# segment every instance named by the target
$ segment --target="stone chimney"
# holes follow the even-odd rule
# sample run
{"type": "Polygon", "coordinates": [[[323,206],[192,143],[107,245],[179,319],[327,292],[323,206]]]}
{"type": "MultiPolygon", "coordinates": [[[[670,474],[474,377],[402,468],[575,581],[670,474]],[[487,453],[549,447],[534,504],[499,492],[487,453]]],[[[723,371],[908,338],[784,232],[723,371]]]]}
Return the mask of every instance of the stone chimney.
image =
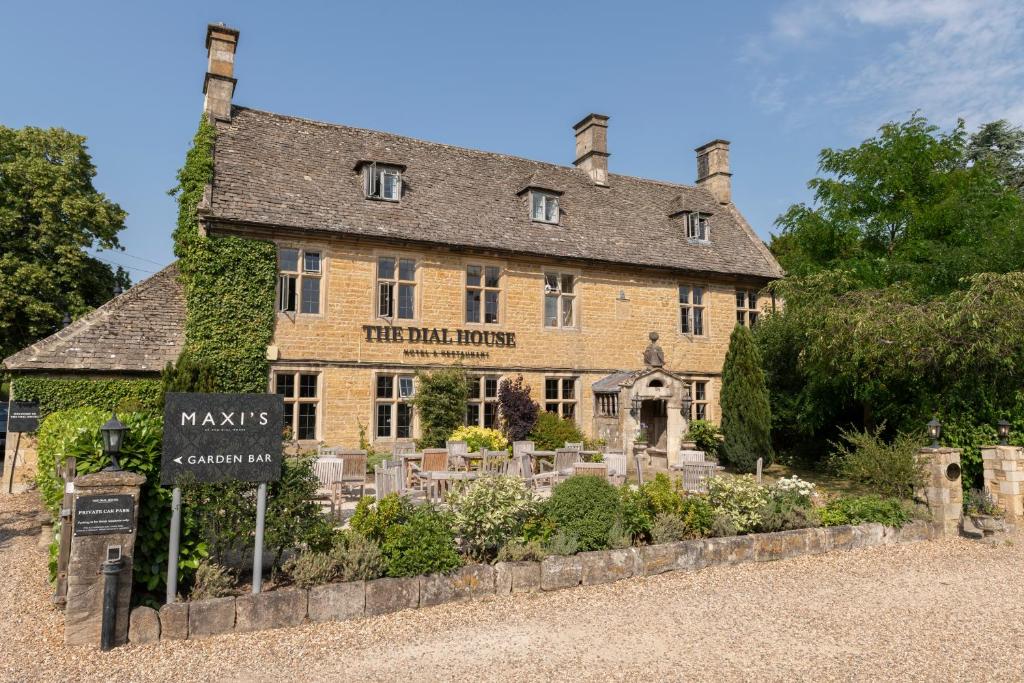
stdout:
{"type": "Polygon", "coordinates": [[[204,103],[204,112],[213,119],[230,121],[231,115],[231,106],[236,80],[233,76],[235,55],[239,34],[238,30],[219,24],[209,24],[205,41],[208,52],[208,67],[204,82],[203,91],[205,96],[204,103]]]}
{"type": "Polygon", "coordinates": [[[596,185],[608,187],[608,151],[607,140],[608,116],[592,113],[574,125],[576,148],[576,159],[574,163],[576,167],[585,171],[596,185]]]}
{"type": "Polygon", "coordinates": [[[729,170],[729,141],[717,139],[695,149],[697,156],[697,185],[708,189],[718,202],[722,204],[729,204],[731,200],[731,174],[729,170]]]}

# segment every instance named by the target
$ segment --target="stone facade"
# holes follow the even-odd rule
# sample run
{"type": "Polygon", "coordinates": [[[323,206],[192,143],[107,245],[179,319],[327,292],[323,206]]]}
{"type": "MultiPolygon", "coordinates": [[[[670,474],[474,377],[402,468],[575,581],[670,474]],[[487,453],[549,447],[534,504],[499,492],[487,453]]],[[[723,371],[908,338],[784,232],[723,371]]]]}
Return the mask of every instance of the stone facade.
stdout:
{"type": "MultiPolygon", "coordinates": [[[[319,251],[322,271],[319,314],[280,313],[270,354],[273,372],[311,372],[320,377],[317,439],[332,445],[356,445],[360,423],[373,438],[376,375],[413,373],[419,370],[460,364],[472,374],[505,377],[523,375],[537,401],[544,405],[545,378],[575,378],[576,420],[586,433],[596,436],[596,400],[590,386],[614,372],[640,370],[649,330],[658,330],[667,368],[690,381],[704,382],[707,418],[717,422],[721,369],[736,318],[736,289],[759,289],[758,283],[705,275],[683,276],[610,267],[568,267],[553,260],[476,257],[451,251],[376,247],[340,238],[275,240],[280,247],[319,251]],[[402,332],[402,341],[378,340],[378,327],[385,336],[388,322],[376,317],[376,264],[379,256],[393,256],[416,261],[415,318],[394,322],[402,332]],[[498,324],[465,323],[466,270],[469,265],[496,266],[501,269],[498,324]],[[569,272],[575,276],[576,326],[566,329],[544,327],[544,272],[569,272]],[[515,346],[410,342],[408,327],[447,330],[453,339],[457,330],[515,334],[515,346]],[[682,285],[704,286],[704,335],[682,334],[677,289],[682,285]]],[[[375,447],[388,448],[394,437],[375,439],[375,447]]],[[[628,412],[629,405],[620,403],[619,412],[628,412]]]]}
{"type": "Polygon", "coordinates": [[[984,481],[985,487],[992,497],[994,502],[1005,511],[1005,521],[1009,525],[1018,529],[1024,521],[1024,460],[1024,448],[1020,447],[999,445],[982,449],[984,481]]]}

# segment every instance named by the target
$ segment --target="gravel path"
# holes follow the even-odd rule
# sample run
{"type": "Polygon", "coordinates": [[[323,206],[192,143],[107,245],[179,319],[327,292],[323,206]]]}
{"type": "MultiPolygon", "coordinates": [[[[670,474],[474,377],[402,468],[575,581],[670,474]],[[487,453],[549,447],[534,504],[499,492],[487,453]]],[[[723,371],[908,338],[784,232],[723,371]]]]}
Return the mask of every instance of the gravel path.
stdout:
{"type": "Polygon", "coordinates": [[[1024,537],[997,547],[957,539],[832,553],[828,555],[631,580],[610,585],[444,606],[364,620],[141,647],[127,646],[107,654],[62,646],[62,617],[49,607],[45,552],[35,548],[35,494],[0,497],[0,681],[34,681],[371,680],[631,681],[636,680],[1020,680],[1023,676],[1024,537]]]}

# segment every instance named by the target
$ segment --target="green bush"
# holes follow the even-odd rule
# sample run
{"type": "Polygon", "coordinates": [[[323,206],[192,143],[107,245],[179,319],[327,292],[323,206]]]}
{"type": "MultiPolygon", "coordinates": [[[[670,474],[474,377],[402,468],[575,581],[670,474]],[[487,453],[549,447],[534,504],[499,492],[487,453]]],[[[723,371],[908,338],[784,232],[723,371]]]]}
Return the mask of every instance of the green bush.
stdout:
{"type": "Polygon", "coordinates": [[[340,535],[332,555],[337,562],[338,578],[342,581],[371,580],[381,577],[386,573],[387,565],[379,545],[373,541],[356,532],[350,530],[340,535]]]}
{"type": "Polygon", "coordinates": [[[651,535],[654,543],[659,544],[684,540],[692,537],[684,521],[676,515],[662,512],[655,517],[651,530],[651,535]]]}
{"type": "Polygon", "coordinates": [[[713,459],[717,459],[719,455],[719,450],[721,443],[721,431],[712,423],[706,420],[695,420],[690,423],[689,428],[684,440],[695,442],[698,450],[704,451],[707,457],[713,459]]]}
{"type": "Polygon", "coordinates": [[[879,523],[892,527],[900,527],[910,521],[912,516],[907,504],[895,499],[886,499],[876,495],[854,497],[852,496],[838,498],[829,503],[819,512],[822,525],[827,526],[852,525],[867,523],[879,523]]]}
{"type": "Polygon", "coordinates": [[[766,465],[772,462],[771,432],[771,410],[759,350],[749,329],[738,324],[733,330],[723,368],[720,400],[721,408],[721,428],[725,436],[722,452],[728,462],[742,472],[753,472],[758,458],[763,458],[766,465]]]}
{"type": "Polygon", "coordinates": [[[334,581],[338,575],[338,563],[331,553],[325,553],[310,551],[303,551],[286,561],[282,567],[282,571],[289,577],[296,586],[307,589],[334,581]]]}
{"type": "Polygon", "coordinates": [[[886,443],[881,437],[884,425],[873,431],[841,430],[840,434],[845,443],[832,443],[836,450],[832,457],[833,466],[841,474],[854,481],[865,485],[881,496],[908,499],[912,498],[915,490],[923,486],[925,479],[925,463],[917,458],[922,441],[918,436],[899,433],[891,443],[886,443]]]}
{"type": "Polygon", "coordinates": [[[545,546],[545,554],[555,556],[571,556],[582,550],[579,540],[577,535],[560,529],[553,534],[545,546]]]}
{"type": "Polygon", "coordinates": [[[627,484],[619,488],[621,503],[621,520],[623,532],[629,535],[633,542],[637,543],[647,540],[651,537],[654,518],[649,500],[642,490],[634,489],[627,484]]]}
{"type": "Polygon", "coordinates": [[[760,513],[761,519],[757,526],[757,532],[774,532],[820,526],[820,520],[816,510],[811,506],[809,498],[790,492],[781,494],[773,494],[764,506],[760,513]]]}
{"type": "Polygon", "coordinates": [[[235,588],[236,578],[232,570],[222,565],[206,561],[202,561],[195,572],[194,582],[188,598],[193,601],[222,597],[231,595],[235,588]]]}
{"type": "Polygon", "coordinates": [[[468,385],[465,374],[460,368],[446,368],[429,373],[421,373],[417,374],[418,384],[413,400],[420,426],[422,436],[418,441],[418,445],[422,448],[444,447],[449,435],[463,424],[468,396],[468,385]]]}
{"type": "Polygon", "coordinates": [[[758,485],[751,474],[737,477],[714,477],[708,480],[708,501],[718,516],[726,517],[735,527],[737,533],[749,533],[756,530],[761,522],[764,509],[769,499],[770,493],[767,488],[758,485]]]}
{"type": "Polygon", "coordinates": [[[498,430],[479,426],[461,426],[452,432],[448,439],[454,441],[466,441],[469,452],[478,452],[484,449],[495,451],[500,451],[509,449],[509,443],[505,436],[498,430]]]}
{"type": "Polygon", "coordinates": [[[607,547],[610,532],[613,526],[621,518],[621,504],[618,490],[603,478],[588,476],[574,476],[555,486],[547,507],[547,513],[557,529],[577,539],[580,551],[600,550],[607,547]]]}
{"type": "Polygon", "coordinates": [[[502,476],[479,479],[455,490],[447,498],[452,514],[454,532],[460,537],[467,555],[477,561],[490,561],[509,540],[521,535],[525,522],[532,517],[537,507],[535,497],[520,478],[502,476]]]}
{"type": "Polygon", "coordinates": [[[684,497],[682,508],[678,515],[683,522],[688,533],[687,538],[698,538],[710,536],[716,515],[715,509],[705,497],[693,495],[684,497]]]}
{"type": "Polygon", "coordinates": [[[680,493],[678,485],[673,483],[671,479],[664,473],[657,473],[652,481],[645,483],[640,488],[650,507],[652,514],[669,513],[678,515],[682,512],[683,504],[683,497],[680,493]]]}
{"type": "Polygon", "coordinates": [[[502,562],[537,561],[542,561],[547,555],[544,545],[538,540],[524,541],[517,539],[513,539],[506,543],[499,551],[497,557],[497,561],[502,562]]]}
{"type": "Polygon", "coordinates": [[[386,539],[390,527],[406,523],[413,513],[413,505],[408,499],[398,494],[392,494],[377,500],[371,497],[365,497],[360,500],[350,521],[350,529],[379,544],[383,543],[386,539]]]}
{"type": "Polygon", "coordinates": [[[457,551],[449,517],[427,503],[415,508],[405,523],[392,526],[388,529],[381,550],[387,565],[387,575],[391,577],[408,577],[422,574],[451,572],[462,565],[462,560],[457,551]]]}
{"type": "Polygon", "coordinates": [[[553,451],[559,448],[563,448],[566,442],[584,442],[584,437],[574,420],[566,418],[564,419],[555,413],[543,412],[538,417],[535,425],[529,436],[529,440],[533,441],[537,450],[553,451]]]}
{"type": "MultiPolygon", "coordinates": [[[[133,574],[136,595],[141,599],[147,594],[161,596],[165,589],[171,506],[171,490],[159,486],[162,439],[162,417],[148,412],[133,412],[118,416],[126,428],[119,460],[121,468],[147,477],[141,488],[138,518],[138,532],[133,561],[133,574]]],[[[111,463],[103,453],[100,427],[111,417],[108,410],[92,407],[83,407],[52,413],[43,420],[38,433],[38,468],[37,481],[44,503],[57,521],[63,497],[63,483],[56,477],[54,465],[75,456],[77,473],[81,475],[97,472],[111,463]]],[[[179,561],[179,575],[185,583],[209,553],[194,516],[185,513],[182,522],[179,561]]]]}
{"type": "Polygon", "coordinates": [[[12,382],[14,393],[18,400],[32,400],[40,402],[40,412],[44,418],[51,413],[86,407],[102,408],[108,412],[115,409],[120,413],[158,411],[161,406],[161,396],[160,381],[153,379],[94,379],[21,375],[14,378],[12,382]]]}

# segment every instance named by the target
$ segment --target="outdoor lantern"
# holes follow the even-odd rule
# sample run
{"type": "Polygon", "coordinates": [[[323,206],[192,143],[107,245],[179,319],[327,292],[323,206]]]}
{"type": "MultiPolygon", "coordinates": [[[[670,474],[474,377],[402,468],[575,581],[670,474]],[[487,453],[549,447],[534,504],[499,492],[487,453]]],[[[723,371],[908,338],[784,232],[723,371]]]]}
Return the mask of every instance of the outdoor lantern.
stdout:
{"type": "Polygon", "coordinates": [[[941,434],[942,428],[941,423],[936,419],[934,418],[927,423],[927,431],[928,435],[932,440],[931,448],[938,448],[939,446],[938,440],[941,434]]]}
{"type": "Polygon", "coordinates": [[[632,406],[630,410],[630,414],[634,419],[638,419],[640,415],[641,411],[642,403],[642,399],[638,396],[634,396],[632,399],[632,406]]]}
{"type": "Polygon", "coordinates": [[[119,471],[121,469],[117,460],[117,456],[120,451],[125,430],[124,425],[116,418],[116,413],[112,413],[112,417],[101,428],[104,453],[110,457],[111,463],[104,471],[119,471]]]}
{"type": "Polygon", "coordinates": [[[681,413],[688,421],[690,418],[693,401],[691,395],[689,387],[685,387],[682,400],[681,413]]]}
{"type": "Polygon", "coordinates": [[[997,431],[1000,441],[1000,445],[1008,445],[1008,440],[1010,428],[1011,426],[1009,422],[1005,420],[1000,420],[997,424],[997,431]]]}
{"type": "Polygon", "coordinates": [[[72,321],[71,317],[69,312],[65,312],[62,321],[62,328],[66,328],[72,321]]]}

